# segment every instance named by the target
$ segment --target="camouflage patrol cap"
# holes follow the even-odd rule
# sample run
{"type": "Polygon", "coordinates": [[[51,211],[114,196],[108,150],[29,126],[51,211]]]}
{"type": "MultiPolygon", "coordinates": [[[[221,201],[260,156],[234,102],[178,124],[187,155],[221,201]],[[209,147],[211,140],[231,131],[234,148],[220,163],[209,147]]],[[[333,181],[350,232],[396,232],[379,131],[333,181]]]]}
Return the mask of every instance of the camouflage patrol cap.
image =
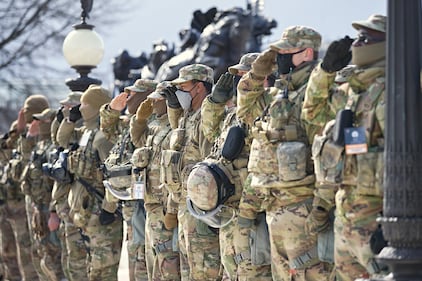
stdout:
{"type": "Polygon", "coordinates": [[[352,25],[356,30],[362,29],[363,28],[370,29],[381,32],[385,33],[386,31],[386,16],[375,14],[370,16],[367,20],[357,21],[353,22],[352,25]]]}
{"type": "Polygon", "coordinates": [[[277,52],[282,49],[303,48],[311,48],[315,50],[319,50],[321,43],[321,36],[318,32],[313,29],[309,27],[303,26],[292,26],[285,29],[280,40],[275,42],[270,45],[270,48],[277,52]]]}
{"type": "Polygon", "coordinates": [[[133,85],[124,88],[124,91],[128,93],[131,91],[142,93],[146,92],[150,92],[154,91],[157,85],[157,82],[153,80],[147,79],[137,79],[133,85]]]}
{"type": "Polygon", "coordinates": [[[193,80],[196,80],[206,82],[213,84],[214,81],[213,76],[213,69],[205,65],[201,64],[193,64],[182,67],[179,71],[179,77],[174,80],[170,82],[173,84],[178,84],[193,80]]]}
{"type": "Polygon", "coordinates": [[[56,114],[56,110],[49,108],[46,109],[41,112],[42,113],[33,114],[33,118],[37,120],[44,121],[48,120],[52,121],[54,118],[56,114]]]}
{"type": "Polygon", "coordinates": [[[76,91],[74,92],[70,92],[67,97],[63,100],[62,100],[58,102],[62,105],[67,105],[72,107],[77,105],[80,104],[80,99],[83,93],[84,92],[76,91]]]}
{"type": "Polygon", "coordinates": [[[249,71],[251,68],[252,63],[253,63],[259,54],[260,53],[248,53],[244,55],[243,55],[240,60],[238,64],[231,66],[228,69],[230,74],[237,75],[238,71],[249,71]]]}
{"type": "Polygon", "coordinates": [[[162,99],[164,98],[162,94],[163,90],[172,85],[169,81],[163,81],[159,83],[158,84],[155,90],[155,91],[148,95],[148,98],[155,99],[162,99]]]}
{"type": "Polygon", "coordinates": [[[207,211],[214,209],[217,205],[218,201],[218,185],[216,180],[213,174],[209,168],[205,165],[196,165],[192,170],[189,175],[187,181],[187,195],[195,205],[202,210],[207,211]]]}

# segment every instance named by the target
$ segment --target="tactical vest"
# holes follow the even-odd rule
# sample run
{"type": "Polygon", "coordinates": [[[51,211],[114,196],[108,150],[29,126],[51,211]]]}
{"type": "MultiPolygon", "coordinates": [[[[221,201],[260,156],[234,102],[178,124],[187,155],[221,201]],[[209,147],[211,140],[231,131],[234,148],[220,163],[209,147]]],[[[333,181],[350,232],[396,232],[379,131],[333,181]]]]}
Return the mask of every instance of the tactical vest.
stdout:
{"type": "Polygon", "coordinates": [[[344,146],[336,145],[333,139],[333,131],[338,120],[333,120],[327,123],[323,134],[315,137],[312,149],[313,156],[317,181],[323,184],[340,184],[353,186],[357,187],[355,193],[360,195],[377,196],[382,196],[383,174],[384,165],[383,160],[383,155],[384,139],[380,122],[376,116],[384,116],[383,107],[376,108],[382,98],[384,92],[385,82],[385,78],[377,78],[367,91],[359,94],[354,93],[352,89],[348,90],[348,100],[345,108],[353,112],[353,128],[364,128],[367,152],[358,154],[346,155],[344,146]]]}
{"type": "Polygon", "coordinates": [[[95,138],[99,130],[98,127],[94,129],[85,129],[83,134],[79,141],[79,148],[76,150],[71,152],[68,158],[68,167],[69,171],[75,175],[76,177],[85,179],[90,183],[99,186],[98,182],[102,182],[103,176],[100,170],[100,166],[101,164],[98,153],[93,147],[94,138],[95,138]]]}
{"type": "Polygon", "coordinates": [[[34,148],[33,152],[32,152],[29,164],[25,167],[22,178],[24,180],[22,184],[22,191],[25,195],[29,195],[35,204],[49,204],[51,197],[51,193],[54,181],[42,172],[42,164],[48,162],[48,154],[54,147],[50,139],[47,140],[39,141],[34,148]]]}
{"type": "Polygon", "coordinates": [[[103,171],[106,178],[107,178],[114,188],[119,189],[125,189],[131,186],[132,178],[132,165],[130,161],[135,148],[130,138],[129,128],[127,126],[122,132],[120,137],[117,142],[113,147],[109,155],[105,161],[104,160],[103,171]]]}
{"type": "MultiPolygon", "coordinates": [[[[287,95],[279,89],[271,88],[271,93],[274,97],[272,103],[265,109],[263,114],[254,124],[252,128],[252,134],[254,138],[252,142],[248,168],[249,172],[259,175],[265,175],[272,179],[271,181],[276,183],[278,187],[284,187],[289,188],[298,185],[302,185],[312,183],[312,171],[310,163],[310,148],[308,143],[308,139],[300,118],[306,83],[296,91],[292,91],[287,95]]],[[[270,187],[268,182],[254,183],[263,187],[270,187]]]]}
{"type": "MultiPolygon", "coordinates": [[[[184,116],[180,118],[178,128],[174,129],[170,132],[170,150],[163,150],[161,159],[161,163],[160,181],[166,185],[170,192],[179,193],[183,191],[182,184],[184,185],[191,169],[195,163],[201,160],[199,149],[200,144],[195,142],[192,134],[197,133],[195,127],[200,121],[201,115],[199,110],[195,112],[185,112],[184,116]]],[[[180,198],[180,203],[185,201],[181,198],[180,198]]],[[[185,197],[185,192],[181,197],[185,197]]]]}
{"type": "MultiPolygon", "coordinates": [[[[147,169],[146,173],[147,177],[145,189],[145,207],[148,208],[148,205],[157,203],[164,204],[166,196],[164,196],[165,192],[160,184],[160,174],[161,164],[160,166],[162,147],[168,145],[164,143],[171,130],[170,124],[159,119],[156,119],[149,124],[149,134],[147,137],[145,146],[141,148],[136,149],[132,158],[133,164],[142,170],[143,169],[147,169]]],[[[165,115],[163,118],[167,118],[165,115]]]]}

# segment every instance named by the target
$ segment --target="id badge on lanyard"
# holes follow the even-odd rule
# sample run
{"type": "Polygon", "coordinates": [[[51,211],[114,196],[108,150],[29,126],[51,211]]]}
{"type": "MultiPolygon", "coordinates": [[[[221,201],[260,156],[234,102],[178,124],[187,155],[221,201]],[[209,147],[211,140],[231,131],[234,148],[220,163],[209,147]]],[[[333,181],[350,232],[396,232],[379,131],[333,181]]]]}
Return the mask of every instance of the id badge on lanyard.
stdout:
{"type": "Polygon", "coordinates": [[[345,151],[347,155],[350,155],[367,153],[368,149],[366,140],[365,129],[364,127],[349,127],[351,128],[346,128],[344,129],[345,137],[345,151]]]}

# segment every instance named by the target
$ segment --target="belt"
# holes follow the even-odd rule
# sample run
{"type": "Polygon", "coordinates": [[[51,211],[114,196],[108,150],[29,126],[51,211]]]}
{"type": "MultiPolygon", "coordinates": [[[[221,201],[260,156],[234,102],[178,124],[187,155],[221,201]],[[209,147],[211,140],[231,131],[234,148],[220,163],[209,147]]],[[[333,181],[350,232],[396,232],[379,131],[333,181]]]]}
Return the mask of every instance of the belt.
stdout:
{"type": "Polygon", "coordinates": [[[161,243],[157,244],[154,248],[156,254],[158,254],[162,252],[166,252],[173,249],[172,246],[173,243],[172,240],[168,240],[168,241],[161,243]]]}

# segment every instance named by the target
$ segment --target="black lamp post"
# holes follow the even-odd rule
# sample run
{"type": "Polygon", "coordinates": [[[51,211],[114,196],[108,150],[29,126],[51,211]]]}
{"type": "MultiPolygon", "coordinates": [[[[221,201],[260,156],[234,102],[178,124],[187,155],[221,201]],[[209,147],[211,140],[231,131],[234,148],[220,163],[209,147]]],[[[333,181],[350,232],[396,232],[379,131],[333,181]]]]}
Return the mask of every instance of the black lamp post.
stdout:
{"type": "Polygon", "coordinates": [[[93,30],[94,26],[86,23],[86,18],[89,18],[89,12],[92,10],[93,0],[81,0],[82,13],[81,14],[81,23],[77,24],[73,26],[74,29],[67,35],[63,43],[63,53],[66,60],[72,68],[73,68],[78,72],[80,76],[74,79],[67,79],[66,84],[70,89],[72,91],[85,91],[90,84],[94,84],[101,85],[102,81],[89,77],[88,75],[92,69],[96,67],[102,60],[104,53],[104,43],[100,36],[93,30]]]}

